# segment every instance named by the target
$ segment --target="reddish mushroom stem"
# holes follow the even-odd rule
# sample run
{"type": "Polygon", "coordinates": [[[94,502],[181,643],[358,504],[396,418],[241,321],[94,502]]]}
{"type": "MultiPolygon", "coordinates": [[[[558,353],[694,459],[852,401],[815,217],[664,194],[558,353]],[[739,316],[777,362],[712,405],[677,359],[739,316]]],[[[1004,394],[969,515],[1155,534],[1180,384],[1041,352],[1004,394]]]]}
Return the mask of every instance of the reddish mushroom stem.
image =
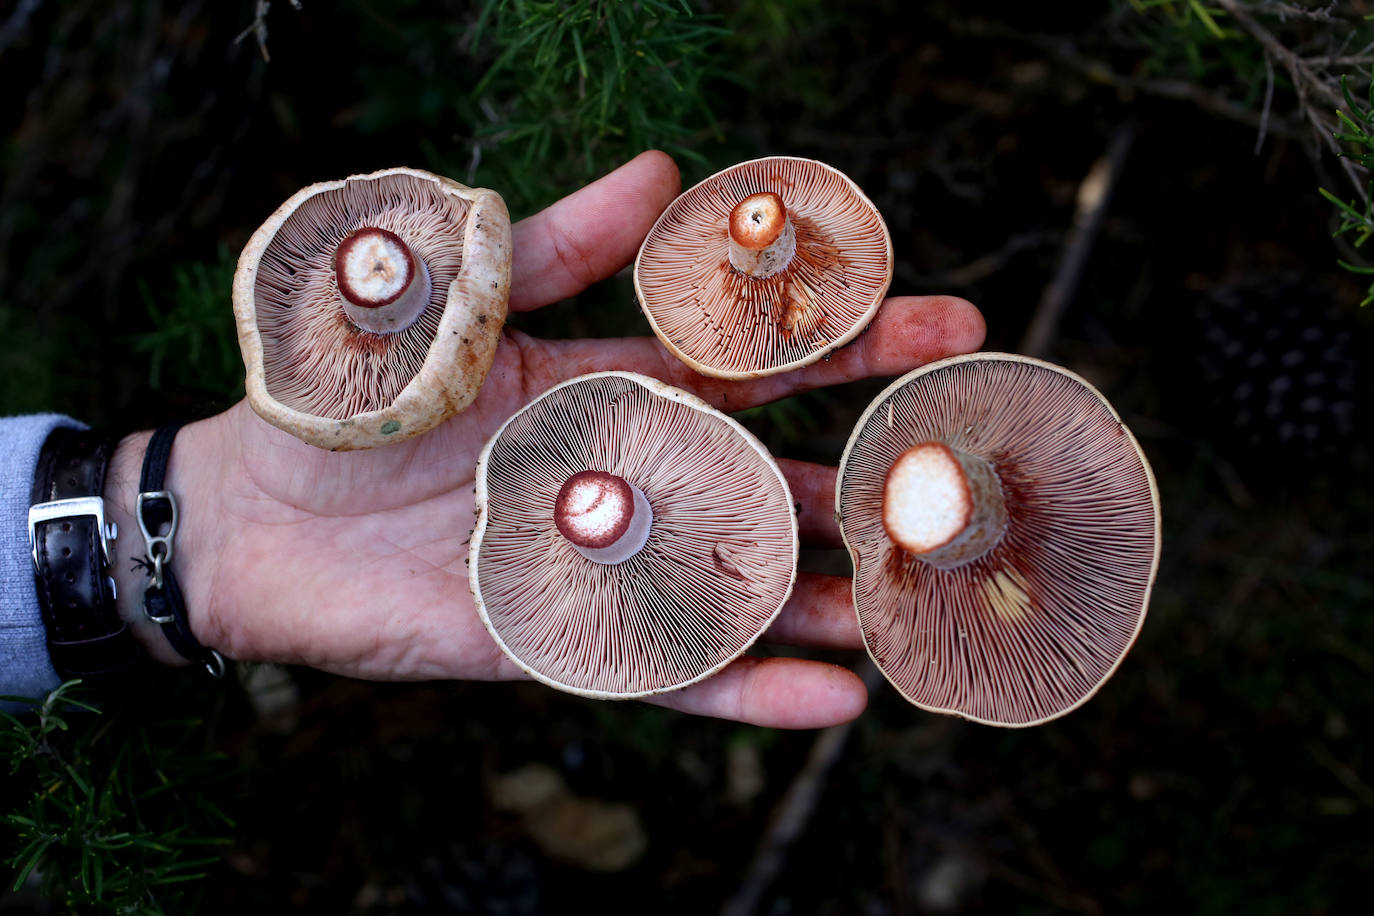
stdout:
{"type": "Polygon", "coordinates": [[[795,229],[780,196],[771,192],[761,192],[748,196],[731,211],[729,223],[729,257],[731,265],[739,272],[758,279],[769,277],[787,268],[795,255],[796,247],[795,229]]]}
{"type": "Polygon", "coordinates": [[[613,565],[623,562],[639,552],[647,541],[652,523],[652,511],[644,493],[619,476],[601,471],[583,471],[570,476],[560,488],[554,504],[554,522],[559,531],[579,553],[598,564],[613,565]]]}
{"type": "Polygon", "coordinates": [[[905,551],[938,568],[950,569],[980,558],[999,542],[1007,526],[1007,513],[1000,480],[990,461],[961,451],[936,440],[917,444],[900,454],[887,473],[883,495],[883,525],[890,539],[905,551]]]}
{"type": "Polygon", "coordinates": [[[399,236],[388,230],[375,227],[363,227],[352,233],[339,244],[334,257],[335,275],[345,313],[356,326],[371,333],[386,334],[404,330],[414,322],[429,303],[432,286],[428,267],[399,236]]]}

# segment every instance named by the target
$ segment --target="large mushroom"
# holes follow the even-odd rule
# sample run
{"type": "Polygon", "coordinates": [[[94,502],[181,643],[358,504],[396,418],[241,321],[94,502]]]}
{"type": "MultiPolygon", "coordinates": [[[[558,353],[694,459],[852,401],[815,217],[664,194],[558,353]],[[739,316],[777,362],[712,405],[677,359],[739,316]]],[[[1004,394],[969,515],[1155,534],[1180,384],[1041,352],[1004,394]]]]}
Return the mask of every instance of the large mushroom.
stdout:
{"type": "Polygon", "coordinates": [[[877,208],[850,179],[832,167],[811,159],[772,157],[741,163],[716,174],[682,194],[663,213],[643,243],[635,264],[635,284],[639,301],[656,335],[671,352],[701,374],[733,379],[756,377],[804,366],[852,340],[870,323],[890,285],[893,268],[891,237],[877,208]]]}
{"type": "Polygon", "coordinates": [[[580,377],[549,390],[508,420],[484,447],[476,470],[476,522],[469,553],[470,586],[482,620],[503,651],[532,677],[565,691],[599,698],[632,698],[677,689],[705,678],[743,653],[774,620],[792,591],[799,549],[795,511],[786,479],[760,442],[735,421],[691,395],[653,379],[625,372],[605,372],[580,377]]]}
{"type": "Polygon", "coordinates": [[[956,714],[981,723],[1015,727],[1039,724],[1067,713],[1087,700],[1117,668],[1142,627],[1160,553],[1159,499],[1151,470],[1135,439],[1103,396],[1079,376],[1055,365],[1011,354],[980,353],[934,362],[899,379],[875,399],[861,416],[844,452],[837,481],[837,517],[855,568],[854,601],[867,650],[888,679],[909,701],[927,710],[956,714]]]}
{"type": "Polygon", "coordinates": [[[495,191],[471,188],[418,169],[394,168],[309,186],[288,199],[253,235],[239,259],[233,290],[234,309],[245,366],[247,399],[261,417],[312,445],[333,450],[368,448],[416,436],[466,408],[475,398],[491,366],[507,310],[511,263],[510,222],[505,203],[495,191]]]}

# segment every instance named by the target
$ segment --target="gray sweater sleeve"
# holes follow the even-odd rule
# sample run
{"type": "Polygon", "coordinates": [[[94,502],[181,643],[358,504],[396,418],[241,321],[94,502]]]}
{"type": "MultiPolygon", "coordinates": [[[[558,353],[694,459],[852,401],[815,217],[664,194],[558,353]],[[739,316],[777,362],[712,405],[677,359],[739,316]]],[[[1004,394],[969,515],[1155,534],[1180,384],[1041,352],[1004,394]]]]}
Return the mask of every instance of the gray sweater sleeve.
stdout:
{"type": "Polygon", "coordinates": [[[33,478],[40,448],[51,430],[60,426],[76,427],[79,423],[54,413],[0,419],[0,441],[8,446],[0,452],[0,695],[41,697],[59,684],[59,678],[51,664],[46,646],[46,632],[40,615],[28,537],[27,516],[33,478]]]}

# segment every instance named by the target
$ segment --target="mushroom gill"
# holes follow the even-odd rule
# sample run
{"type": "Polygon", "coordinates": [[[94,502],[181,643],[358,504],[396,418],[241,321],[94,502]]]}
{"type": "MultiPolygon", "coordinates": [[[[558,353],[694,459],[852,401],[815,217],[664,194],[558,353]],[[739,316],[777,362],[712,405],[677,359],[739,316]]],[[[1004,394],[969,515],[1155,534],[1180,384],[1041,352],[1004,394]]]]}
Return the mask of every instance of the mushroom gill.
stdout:
{"type": "Polygon", "coordinates": [[[309,198],[287,217],[262,255],[254,288],[258,327],[263,343],[263,366],[268,393],[283,404],[309,414],[338,420],[381,408],[393,402],[424,364],[442,317],[448,293],[462,266],[465,222],[470,206],[463,198],[445,192],[440,184],[405,173],[374,180],[353,180],[309,198]],[[357,327],[346,315],[335,277],[335,257],[340,245],[357,231],[370,228],[385,230],[404,240],[429,272],[432,291],[427,304],[412,325],[390,334],[376,334],[357,327]]]}
{"type": "Polygon", "coordinates": [[[892,276],[892,248],[886,226],[873,203],[842,173],[818,161],[788,157],[774,157],[737,164],[692,187],[669,206],[648,236],[636,261],[635,280],[640,302],[656,334],[678,356],[699,371],[716,377],[737,378],[761,375],[806,365],[854,338],[872,318],[885,295],[892,276]],[[756,276],[731,262],[739,260],[731,228],[745,202],[766,199],[787,223],[789,253],[756,276]]]}
{"type": "Polygon", "coordinates": [[[1024,727],[1058,717],[1082,703],[1111,675],[1134,641],[1142,625],[1158,561],[1160,520],[1153,476],[1134,439],[1104,398],[1075,375],[1046,363],[1003,354],[976,354],[931,364],[899,380],[875,400],[857,426],[842,461],[837,490],[842,532],[855,564],[854,600],[869,653],[895,687],[916,706],[993,724],[1024,727]],[[883,524],[884,482],[890,468],[912,445],[933,441],[984,460],[995,470],[1005,502],[1006,530],[987,552],[946,569],[894,544],[883,524]]]}
{"type": "Polygon", "coordinates": [[[478,463],[478,524],[472,540],[469,574],[478,610],[502,649],[532,676],[563,690],[600,697],[633,697],[679,688],[711,674],[745,651],[771,623],[792,591],[797,551],[796,519],[786,481],[758,441],[736,423],[690,395],[653,380],[626,373],[605,373],[579,378],[551,390],[510,419],[491,440],[478,463]],[[560,532],[554,507],[566,482],[589,470],[615,476],[643,493],[652,508],[652,526],[642,549],[613,566],[587,558],[560,532]]]}

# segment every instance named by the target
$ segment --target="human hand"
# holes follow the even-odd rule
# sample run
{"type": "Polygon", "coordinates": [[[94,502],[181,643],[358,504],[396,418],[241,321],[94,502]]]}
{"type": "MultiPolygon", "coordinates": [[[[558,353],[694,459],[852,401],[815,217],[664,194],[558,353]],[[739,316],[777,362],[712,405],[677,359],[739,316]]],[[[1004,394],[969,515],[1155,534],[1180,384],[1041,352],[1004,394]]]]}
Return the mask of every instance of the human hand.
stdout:
{"type": "MultiPolygon", "coordinates": [[[[508,327],[480,395],[468,410],[420,437],[370,451],[328,452],[307,445],[261,420],[244,401],[216,416],[182,428],[172,453],[167,487],[179,497],[180,519],[174,565],[185,595],[191,627],[201,642],[231,658],[300,664],[365,679],[523,679],[488,635],[471,600],[465,564],[474,517],[474,466],[484,443],[503,421],[546,389],[576,375],[611,369],[639,372],[691,391],[723,411],[739,410],[811,388],[877,375],[897,375],[931,360],[976,349],[983,340],[983,319],[967,301],[946,297],[891,297],[885,302],[869,330],[826,362],[753,381],[727,381],[700,376],[671,356],[654,338],[542,341],[508,327]]],[[[680,190],[678,169],[663,153],[649,152],[513,228],[512,311],[528,311],[568,298],[629,264],[654,221],[680,190]]],[[[743,657],[702,682],[648,700],[674,709],[777,727],[819,727],[849,720],[862,712],[867,694],[858,676],[837,666],[804,659],[743,657]]],[[[847,578],[801,574],[789,601],[764,640],[801,646],[855,648],[862,646],[847,578]]],[[[833,515],[834,468],[781,460],[797,502],[802,540],[824,546],[841,543],[833,515]]],[[[113,458],[106,496],[113,516],[127,533],[139,530],[130,514],[148,432],[126,437],[113,458]]],[[[136,535],[117,542],[122,613],[159,660],[177,659],[156,627],[141,618],[141,587],[130,561],[143,551],[136,535]]]]}

